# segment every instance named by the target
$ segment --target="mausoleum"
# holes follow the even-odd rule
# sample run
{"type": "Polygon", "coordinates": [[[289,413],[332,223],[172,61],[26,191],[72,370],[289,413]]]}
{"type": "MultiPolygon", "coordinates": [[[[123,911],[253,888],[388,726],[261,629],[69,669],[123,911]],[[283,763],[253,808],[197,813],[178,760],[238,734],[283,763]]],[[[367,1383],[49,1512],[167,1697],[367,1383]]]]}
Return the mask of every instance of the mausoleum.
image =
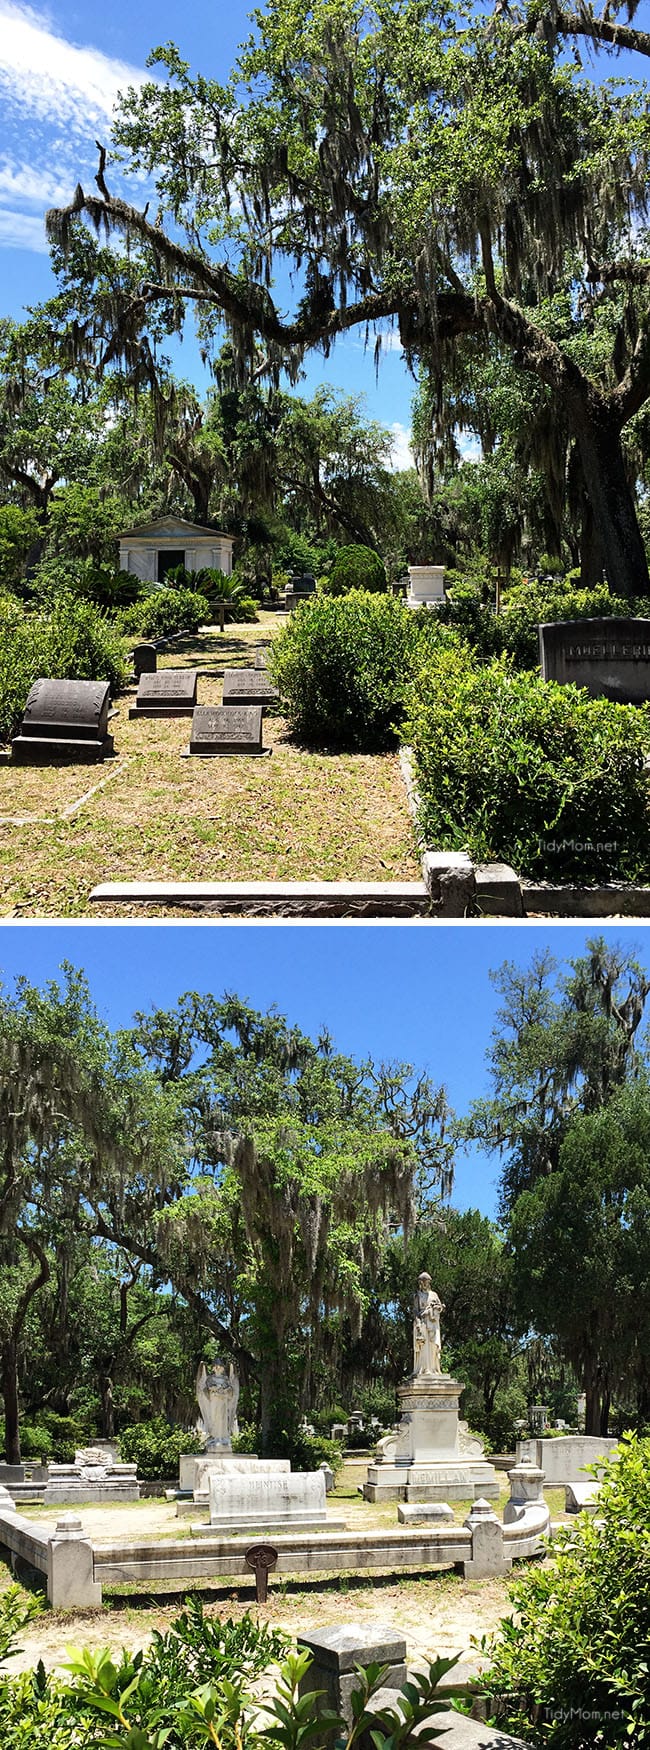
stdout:
{"type": "Polygon", "coordinates": [[[119,563],[122,570],[129,571],[143,581],[163,582],[168,571],[183,564],[187,570],[196,571],[203,568],[216,568],[230,576],[232,572],[233,537],[217,530],[200,526],[182,518],[172,516],[153,520],[124,531],[120,538],[119,563]]]}

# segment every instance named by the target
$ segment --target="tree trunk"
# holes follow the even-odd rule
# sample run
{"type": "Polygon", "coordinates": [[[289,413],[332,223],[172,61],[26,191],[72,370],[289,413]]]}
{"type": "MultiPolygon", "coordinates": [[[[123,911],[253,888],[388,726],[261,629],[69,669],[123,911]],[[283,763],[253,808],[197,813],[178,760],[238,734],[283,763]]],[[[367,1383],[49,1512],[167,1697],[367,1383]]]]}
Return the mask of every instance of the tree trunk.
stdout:
{"type": "Polygon", "coordinates": [[[603,583],[604,565],[602,547],[596,531],[591,503],[587,496],[583,494],[582,511],[582,523],[579,558],[580,566],[580,588],[585,589],[592,589],[603,583]]]}
{"type": "Polygon", "coordinates": [[[609,587],[613,593],[626,597],[642,596],[650,593],[650,578],[647,560],[636,515],[633,493],[626,472],[619,428],[615,417],[595,392],[590,399],[573,395],[568,409],[579,452],[586,488],[593,516],[594,534],[599,544],[609,587]]]}
{"type": "Polygon", "coordinates": [[[5,1460],[8,1464],[19,1465],[21,1461],[20,1430],[18,1386],[17,1351],[14,1342],[10,1339],[2,1349],[0,1368],[4,1406],[5,1434],[5,1460]]]}
{"type": "Polygon", "coordinates": [[[103,1375],[100,1381],[102,1437],[107,1440],[112,1440],[115,1432],[113,1385],[110,1375],[103,1375]]]}

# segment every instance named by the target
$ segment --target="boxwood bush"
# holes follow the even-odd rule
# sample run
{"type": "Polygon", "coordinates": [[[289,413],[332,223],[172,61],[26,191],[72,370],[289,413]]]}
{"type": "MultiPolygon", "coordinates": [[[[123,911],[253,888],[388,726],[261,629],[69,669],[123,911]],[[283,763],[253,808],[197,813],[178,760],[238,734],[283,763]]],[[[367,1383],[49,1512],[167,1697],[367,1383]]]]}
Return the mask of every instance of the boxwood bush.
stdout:
{"type": "Polygon", "coordinates": [[[411,673],[417,642],[417,632],[412,615],[398,599],[355,590],[342,598],[318,597],[300,605],[273,642],[269,654],[269,666],[291,728],[302,739],[315,744],[355,750],[380,750],[394,743],[408,677],[411,673]]]}
{"type": "Polygon", "coordinates": [[[161,588],[151,592],[142,603],[137,605],[138,630],[144,638],[157,638],[171,636],[185,629],[195,634],[206,619],[206,598],[197,590],[161,588]]]}
{"type": "Polygon", "coordinates": [[[332,595],[342,595],[352,590],[383,591],[387,589],[387,579],[384,565],[380,557],[373,549],[361,544],[350,544],[340,548],[335,558],[327,580],[327,592],[332,595]]]}
{"type": "Polygon", "coordinates": [[[67,679],[101,679],[109,681],[112,695],[116,696],[126,683],[128,667],[123,640],[113,623],[95,605],[63,595],[46,614],[28,614],[14,597],[0,599],[0,740],[7,741],[18,728],[31,685],[39,677],[67,679]]]}
{"type": "Polygon", "coordinates": [[[538,627],[540,623],[597,617],[628,616],[634,612],[644,614],[650,610],[649,603],[633,603],[613,595],[605,584],[591,590],[577,588],[572,580],[557,580],[547,584],[519,583],[508,592],[500,616],[496,615],[493,607],[484,603],[479,584],[457,584],[436,616],[438,623],[453,627],[485,659],[507,652],[518,669],[535,669],[539,667],[539,648],[538,627]]]}
{"type": "Polygon", "coordinates": [[[492,1661],[481,1680],[489,1694],[499,1700],[499,1726],[521,1735],[528,1744],[551,1750],[585,1750],[586,1745],[611,1750],[619,1746],[646,1746],[650,1741],[650,1689],[648,1650],[650,1643],[650,1564],[648,1558],[648,1526],[650,1522],[650,1441],[626,1436],[612,1459],[593,1468],[603,1476],[596,1519],[582,1512],[571,1527],[562,1530],[554,1541],[552,1557],[543,1567],[531,1567],[509,1587],[518,1618],[504,1621],[492,1643],[482,1642],[492,1661]]]}
{"type": "Polygon", "coordinates": [[[650,741],[650,718],[646,710],[595,699],[573,687],[544,683],[537,675],[515,673],[505,659],[478,667],[470,648],[437,646],[424,655],[408,693],[404,738],[413,745],[421,804],[420,826],[427,844],[436,849],[467,849],[476,861],[503,859],[525,875],[587,881],[616,878],[650,879],[650,820],[645,754],[650,741]]]}

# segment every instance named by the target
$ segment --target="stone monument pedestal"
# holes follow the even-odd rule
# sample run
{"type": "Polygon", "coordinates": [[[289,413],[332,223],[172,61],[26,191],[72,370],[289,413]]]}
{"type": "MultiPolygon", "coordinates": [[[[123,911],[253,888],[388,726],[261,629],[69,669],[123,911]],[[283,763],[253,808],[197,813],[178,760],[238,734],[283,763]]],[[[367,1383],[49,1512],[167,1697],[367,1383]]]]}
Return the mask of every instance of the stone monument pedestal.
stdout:
{"type": "Polygon", "coordinates": [[[436,565],[413,565],[408,568],[409,588],[406,598],[406,605],[411,609],[416,610],[422,608],[436,608],[445,603],[444,574],[444,567],[436,565]]]}
{"type": "Polygon", "coordinates": [[[195,1512],[197,1506],[208,1508],[210,1493],[210,1480],[213,1475],[232,1475],[245,1477],[266,1475],[283,1475],[290,1471],[289,1459],[263,1460],[252,1454],[235,1454],[230,1450],[207,1450],[199,1454],[181,1455],[179,1474],[179,1494],[177,1498],[177,1516],[183,1516],[195,1512]]]}
{"type": "Polygon", "coordinates": [[[362,1495],[369,1501],[444,1502],[463,1499],[498,1498],[500,1491],[496,1473],[484,1456],[479,1439],[464,1439],[459,1428],[458,1408],[462,1385],[448,1375],[420,1373],[398,1389],[401,1420],[395,1436],[383,1441],[379,1456],[369,1465],[362,1495]]]}

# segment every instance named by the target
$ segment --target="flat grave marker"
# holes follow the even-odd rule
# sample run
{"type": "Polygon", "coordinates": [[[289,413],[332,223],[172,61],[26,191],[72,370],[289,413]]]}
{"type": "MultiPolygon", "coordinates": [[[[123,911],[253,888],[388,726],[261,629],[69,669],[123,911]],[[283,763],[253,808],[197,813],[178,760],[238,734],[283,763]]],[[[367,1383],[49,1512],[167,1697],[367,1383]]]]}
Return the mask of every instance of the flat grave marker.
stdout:
{"type": "Polygon", "coordinates": [[[224,672],[223,690],[223,707],[254,705],[267,705],[276,703],[279,697],[279,690],[272,686],[267,673],[263,669],[254,668],[228,669],[224,672]]]}
{"type": "Polygon", "coordinates": [[[114,751],[113,737],[108,734],[110,687],[108,681],[58,680],[40,678],[33,683],[29,692],[19,733],[12,739],[12,762],[39,765],[63,762],[85,764],[101,762],[114,751]]]}
{"type": "Polygon", "coordinates": [[[139,681],[136,702],[129,712],[130,719],[149,717],[159,718],[192,716],[196,703],[198,672],[193,669],[166,669],[156,673],[143,673],[139,681]]]}
{"type": "Polygon", "coordinates": [[[260,705],[244,706],[197,706],[193,715],[190,742],[186,756],[213,757],[231,757],[241,755],[259,757],[269,754],[272,750],[262,748],[262,709],[260,705]]]}
{"type": "Polygon", "coordinates": [[[584,687],[593,697],[604,697],[623,703],[640,704],[650,699],[650,619],[604,617],[583,620],[546,623],[539,626],[540,661],[543,680],[584,687]]]}

